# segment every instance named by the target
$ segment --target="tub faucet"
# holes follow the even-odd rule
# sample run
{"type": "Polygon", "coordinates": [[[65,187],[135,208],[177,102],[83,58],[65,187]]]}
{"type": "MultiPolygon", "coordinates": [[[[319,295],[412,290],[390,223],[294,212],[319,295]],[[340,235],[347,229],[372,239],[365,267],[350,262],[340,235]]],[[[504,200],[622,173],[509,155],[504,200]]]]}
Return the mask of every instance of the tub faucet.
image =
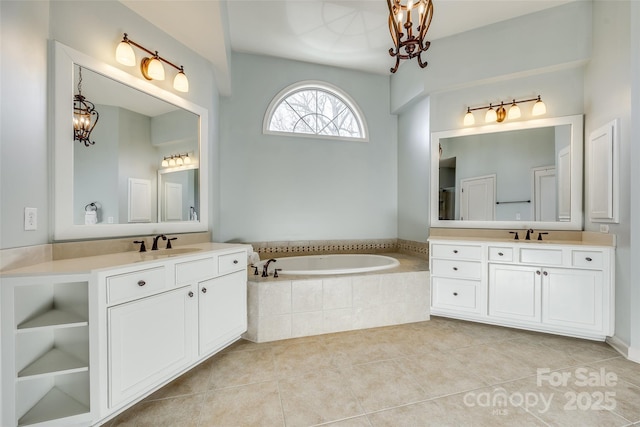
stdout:
{"type": "Polygon", "coordinates": [[[268,267],[271,262],[276,262],[276,259],[269,259],[263,266],[263,270],[261,278],[262,277],[268,277],[268,267]]]}
{"type": "Polygon", "coordinates": [[[158,241],[161,237],[163,240],[167,240],[167,237],[163,234],[161,234],[154,237],[152,246],[151,250],[158,250],[158,241]]]}

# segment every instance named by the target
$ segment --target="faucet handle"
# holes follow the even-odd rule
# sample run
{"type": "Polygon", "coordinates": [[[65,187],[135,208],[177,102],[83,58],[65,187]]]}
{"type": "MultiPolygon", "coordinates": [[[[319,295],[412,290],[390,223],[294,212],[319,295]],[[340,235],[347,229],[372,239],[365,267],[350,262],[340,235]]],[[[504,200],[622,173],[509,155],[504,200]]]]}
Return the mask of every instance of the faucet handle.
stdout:
{"type": "Polygon", "coordinates": [[[537,240],[542,241],[543,239],[542,240],[542,235],[547,235],[550,233],[546,232],[540,232],[539,231],[537,240]]]}
{"type": "Polygon", "coordinates": [[[518,232],[512,231],[511,231],[508,233],[516,235],[514,236],[514,240],[519,240],[518,232]]]}
{"type": "Polygon", "coordinates": [[[145,241],[143,240],[139,241],[133,241],[134,244],[141,244],[139,251],[140,252],[146,252],[145,241]]]}
{"type": "Polygon", "coordinates": [[[173,238],[168,238],[167,241],[166,249],[170,249],[172,248],[171,241],[173,240],[177,240],[177,237],[171,237],[173,238]]]}

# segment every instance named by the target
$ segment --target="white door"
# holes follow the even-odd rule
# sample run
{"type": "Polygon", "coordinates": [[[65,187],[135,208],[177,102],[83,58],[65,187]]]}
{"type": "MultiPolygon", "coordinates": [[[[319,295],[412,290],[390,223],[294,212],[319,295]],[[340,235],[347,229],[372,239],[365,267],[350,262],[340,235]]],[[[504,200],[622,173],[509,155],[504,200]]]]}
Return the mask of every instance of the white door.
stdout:
{"type": "Polygon", "coordinates": [[[557,189],[556,172],[554,166],[533,168],[532,170],[533,180],[533,207],[535,221],[543,221],[556,222],[556,211],[557,189]]]}
{"type": "Polygon", "coordinates": [[[494,264],[489,264],[489,316],[531,322],[540,322],[541,316],[541,269],[536,267],[529,267],[494,264]]]}
{"type": "Polygon", "coordinates": [[[151,222],[151,182],[145,179],[129,178],[128,183],[128,222],[151,222]]]}
{"type": "Polygon", "coordinates": [[[602,271],[545,268],[543,272],[542,290],[543,294],[543,322],[547,324],[598,331],[602,331],[603,307],[603,280],[602,271]]]}
{"type": "Polygon", "coordinates": [[[165,203],[164,209],[165,213],[165,221],[183,221],[182,212],[182,184],[167,182],[165,185],[165,195],[164,199],[165,203]]]}
{"type": "Polygon", "coordinates": [[[244,270],[198,283],[199,295],[199,355],[203,356],[220,348],[246,331],[247,327],[247,305],[246,272],[244,270]]]}
{"type": "Polygon", "coordinates": [[[486,176],[464,179],[461,180],[461,192],[460,196],[461,206],[461,220],[482,221],[490,221],[495,219],[495,209],[496,201],[495,197],[496,179],[495,175],[486,176]]]}
{"type": "Polygon", "coordinates": [[[571,164],[570,147],[565,147],[558,152],[558,156],[556,161],[557,169],[558,195],[558,221],[570,221],[571,217],[571,164]]]}
{"type": "Polygon", "coordinates": [[[130,399],[143,394],[164,379],[181,370],[193,361],[195,349],[194,345],[196,318],[195,298],[189,296],[190,286],[178,289],[117,306],[108,309],[108,355],[109,377],[109,407],[114,407],[130,399]]]}

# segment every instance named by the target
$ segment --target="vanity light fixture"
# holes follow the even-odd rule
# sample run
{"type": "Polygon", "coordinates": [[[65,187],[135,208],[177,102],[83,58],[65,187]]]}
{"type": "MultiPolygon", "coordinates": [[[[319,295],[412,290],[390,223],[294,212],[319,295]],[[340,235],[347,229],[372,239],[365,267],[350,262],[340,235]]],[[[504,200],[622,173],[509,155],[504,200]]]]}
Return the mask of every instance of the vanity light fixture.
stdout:
{"type": "Polygon", "coordinates": [[[99,114],[94,104],[86,99],[82,94],[82,67],[78,67],[79,71],[78,76],[78,94],[74,95],[74,99],[73,103],[74,107],[73,116],[74,140],[81,142],[86,146],[94,145],[95,141],[90,140],[91,133],[99,119],[99,114]]]}
{"type": "Polygon", "coordinates": [[[409,59],[417,57],[418,63],[421,68],[426,68],[427,62],[422,61],[421,54],[430,48],[430,42],[425,40],[426,34],[430,25],[433,14],[433,4],[432,0],[408,0],[404,6],[401,2],[403,0],[387,0],[389,12],[388,24],[394,47],[389,49],[389,54],[397,59],[394,67],[390,69],[391,73],[395,73],[399,66],[400,60],[409,59]],[[414,17],[417,15],[416,23],[412,21],[412,12],[414,17]],[[404,53],[400,52],[404,49],[404,53]]]}
{"type": "Polygon", "coordinates": [[[187,165],[191,164],[191,159],[188,152],[184,154],[179,154],[168,156],[163,157],[161,164],[162,167],[173,167],[187,165]]]}
{"type": "Polygon", "coordinates": [[[513,99],[510,104],[509,111],[507,112],[504,106],[505,102],[501,101],[499,106],[495,111],[492,102],[487,106],[472,108],[468,107],[463,122],[464,126],[469,126],[475,124],[475,118],[472,111],[481,110],[487,110],[485,116],[485,123],[502,122],[507,118],[513,120],[521,117],[521,111],[518,105],[520,103],[532,102],[535,101],[532,111],[532,116],[538,116],[546,113],[546,106],[542,100],[540,94],[536,98],[517,100],[513,99]]]}
{"type": "Polygon", "coordinates": [[[162,63],[163,62],[178,70],[173,82],[174,89],[181,92],[189,92],[189,83],[184,71],[184,67],[176,65],[164,58],[158,55],[158,51],[153,52],[139,44],[129,39],[127,33],[124,33],[123,39],[118,45],[116,49],[116,60],[120,63],[127,66],[135,66],[136,62],[135,55],[132,46],[135,46],[150,55],[150,57],[145,57],[141,60],[140,67],[142,75],[148,80],[165,80],[165,72],[162,63]]]}

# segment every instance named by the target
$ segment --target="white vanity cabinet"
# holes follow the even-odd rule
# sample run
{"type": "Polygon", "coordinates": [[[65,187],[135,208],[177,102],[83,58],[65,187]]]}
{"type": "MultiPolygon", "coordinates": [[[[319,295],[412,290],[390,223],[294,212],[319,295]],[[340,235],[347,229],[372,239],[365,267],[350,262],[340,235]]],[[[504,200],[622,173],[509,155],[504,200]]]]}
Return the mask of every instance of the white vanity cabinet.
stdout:
{"type": "Polygon", "coordinates": [[[430,244],[432,250],[431,257],[432,314],[448,316],[546,332],[599,340],[613,335],[614,295],[614,247],[536,242],[450,241],[446,239],[431,239],[430,244]],[[457,267],[443,249],[449,247],[476,247],[479,255],[478,263],[487,268],[481,271],[481,276],[472,287],[480,292],[474,299],[481,307],[472,309],[469,285],[465,289],[466,278],[458,277],[451,279],[452,273],[449,268],[457,267]],[[446,256],[448,262],[443,265],[443,252],[446,256]]]}
{"type": "Polygon", "coordinates": [[[87,426],[100,425],[183,373],[240,338],[247,328],[247,245],[205,243],[182,249],[178,256],[168,253],[125,253],[49,262],[3,274],[0,278],[2,347],[2,407],[0,413],[0,424],[4,427],[27,426],[87,426]]]}

